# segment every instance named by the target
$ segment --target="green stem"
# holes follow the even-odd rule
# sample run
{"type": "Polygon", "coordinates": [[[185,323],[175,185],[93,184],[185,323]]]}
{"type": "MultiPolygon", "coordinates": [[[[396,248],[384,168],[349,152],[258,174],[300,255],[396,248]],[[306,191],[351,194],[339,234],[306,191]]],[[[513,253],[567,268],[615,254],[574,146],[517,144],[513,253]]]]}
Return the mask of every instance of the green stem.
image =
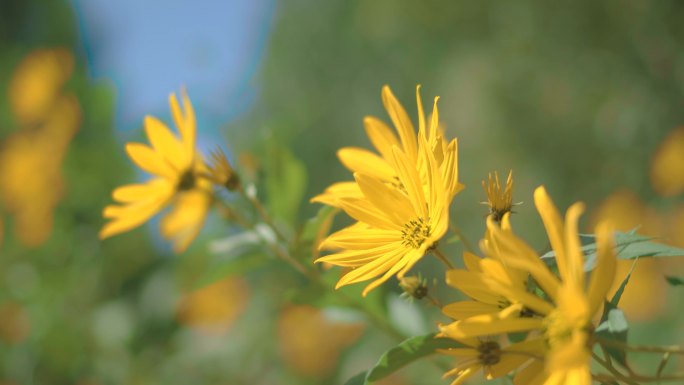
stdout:
{"type": "Polygon", "coordinates": [[[441,261],[445,264],[448,269],[452,269],[456,268],[453,265],[443,253],[436,247],[431,252],[441,261]]]}
{"type": "Polygon", "coordinates": [[[658,353],[680,354],[684,355],[684,351],[681,347],[675,346],[660,346],[638,345],[630,345],[616,340],[604,338],[599,336],[595,336],[596,341],[603,345],[614,347],[622,350],[635,352],[658,353]]]}

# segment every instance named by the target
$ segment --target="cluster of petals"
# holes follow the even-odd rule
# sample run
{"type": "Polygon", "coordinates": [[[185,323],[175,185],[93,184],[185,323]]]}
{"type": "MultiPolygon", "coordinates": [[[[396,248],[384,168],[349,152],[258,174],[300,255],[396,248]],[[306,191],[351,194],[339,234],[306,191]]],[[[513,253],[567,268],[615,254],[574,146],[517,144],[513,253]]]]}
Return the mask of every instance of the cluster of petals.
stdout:
{"type": "Polygon", "coordinates": [[[183,110],[174,93],[169,99],[173,119],[180,133],[180,137],[175,134],[160,120],[149,115],[145,119],[145,130],[151,146],[139,143],[128,143],[125,150],[136,165],[154,177],[145,183],[125,185],[114,190],[112,196],[119,203],[105,207],[103,215],[111,220],[100,230],[100,238],[105,238],[128,231],[143,224],[156,214],[171,205],[171,211],[161,219],[161,232],[164,237],[173,241],[174,250],[178,252],[185,250],[200,231],[212,200],[212,185],[207,176],[207,167],[196,151],[196,121],[193,107],[187,95],[182,92],[183,110]]]}
{"type": "MultiPolygon", "coordinates": [[[[472,299],[444,306],[444,313],[457,321],[441,327],[441,335],[458,340],[489,337],[502,334],[528,332],[525,342],[536,349],[525,351],[514,381],[516,385],[587,385],[591,384],[590,349],[595,319],[614,280],[616,261],[612,231],[609,225],[602,223],[596,229],[597,244],[596,263],[590,277],[585,276],[585,260],[578,234],[578,221],[585,207],[580,203],[573,204],[567,211],[564,223],[557,209],[543,187],[539,187],[534,194],[536,207],[542,219],[552,247],[558,271],[557,276],[530,246],[512,233],[508,213],[500,225],[490,217],[487,224],[487,233],[480,245],[487,258],[481,258],[467,253],[465,257],[466,269],[454,269],[447,272],[447,283],[464,292],[472,299]],[[531,280],[538,285],[538,291],[529,289],[531,280]]],[[[465,374],[456,371],[456,385],[465,374]]],[[[502,358],[507,355],[503,347],[502,358]]],[[[514,352],[509,355],[521,357],[514,352]]],[[[498,371],[497,376],[506,374],[498,371]]]]}
{"type": "Polygon", "coordinates": [[[353,173],[354,181],[336,183],[311,200],[340,208],[358,222],[329,236],[321,245],[321,249],[335,251],[316,261],[351,268],[339,281],[337,287],[377,278],[364,289],[364,295],[396,274],[400,278],[437,243],[447,230],[449,206],[453,197],[464,187],[458,182],[457,161],[457,140],[447,142],[440,128],[436,97],[430,123],[426,121],[418,86],[416,91],[418,114],[418,134],[405,110],[386,85],[382,90],[383,103],[396,129],[398,136],[382,121],[373,117],[365,118],[364,123],[368,136],[379,154],[360,148],[342,148],[338,153],[339,160],[353,173]]]}

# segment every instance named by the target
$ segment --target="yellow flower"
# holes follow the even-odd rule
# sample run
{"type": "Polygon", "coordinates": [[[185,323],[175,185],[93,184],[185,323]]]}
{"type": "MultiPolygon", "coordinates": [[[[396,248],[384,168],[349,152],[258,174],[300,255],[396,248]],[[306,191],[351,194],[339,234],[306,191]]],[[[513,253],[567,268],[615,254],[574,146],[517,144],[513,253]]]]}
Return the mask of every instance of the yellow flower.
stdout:
{"type": "Polygon", "coordinates": [[[546,377],[544,384],[565,385],[591,385],[591,376],[589,364],[590,354],[589,344],[593,328],[592,321],[600,309],[614,280],[616,265],[611,227],[605,224],[597,225],[597,262],[588,284],[585,283],[584,262],[577,226],[584,206],[579,202],[570,207],[563,224],[559,213],[542,186],[535,191],[535,203],[543,221],[556,258],[560,279],[553,274],[532,248],[510,232],[502,229],[491,220],[488,221],[488,229],[491,234],[492,245],[485,245],[485,253],[490,257],[505,261],[506,265],[527,270],[547,295],[549,300],[544,300],[527,292],[522,292],[514,286],[495,280],[483,280],[489,289],[505,296],[512,301],[518,301],[528,308],[534,310],[538,316],[526,318],[505,318],[498,314],[479,315],[455,322],[442,328],[442,332],[452,338],[459,338],[534,330],[541,330],[548,349],[545,359],[546,377]]]}
{"type": "Polygon", "coordinates": [[[354,343],[361,335],[364,329],[363,325],[356,323],[342,323],[329,320],[321,310],[307,305],[292,305],[283,309],[278,320],[278,333],[279,351],[284,362],[301,375],[320,379],[332,374],[339,362],[340,356],[344,349],[354,343]]]}
{"type": "Polygon", "coordinates": [[[454,368],[444,374],[444,378],[456,376],[451,385],[459,385],[474,375],[482,369],[485,379],[490,380],[504,376],[510,372],[531,360],[531,354],[543,348],[543,341],[539,339],[520,342],[504,347],[492,339],[466,338],[456,340],[467,346],[462,348],[452,348],[440,351],[441,353],[451,355],[462,359],[454,368]]]}
{"type": "Polygon", "coordinates": [[[196,125],[194,110],[188,96],[183,92],[183,112],[174,93],[170,97],[170,103],[173,119],[180,133],[180,138],[173,134],[166,125],[156,118],[149,116],[145,117],[145,128],[152,147],[138,143],[127,143],[126,150],[131,159],[142,169],[156,176],[146,183],[122,186],[113,191],[113,198],[121,204],[107,206],[103,213],[104,217],[112,219],[99,232],[102,239],[133,229],[172,203],[173,209],[161,220],[161,232],[164,237],[173,241],[175,251],[180,252],[185,250],[200,231],[212,200],[212,186],[206,176],[207,168],[195,149],[196,125]]]}
{"type": "Polygon", "coordinates": [[[177,315],[180,323],[206,334],[223,334],[230,330],[235,321],[245,310],[249,301],[249,287],[244,279],[233,277],[229,277],[186,295],[180,301],[177,315]]]}
{"type": "Polygon", "coordinates": [[[23,59],[15,71],[10,82],[8,92],[13,114],[20,124],[32,124],[43,118],[54,105],[54,101],[57,97],[62,86],[70,78],[74,65],[74,57],[67,49],[59,48],[57,49],[44,49],[33,51],[23,59]]]}
{"type": "MultiPolygon", "coordinates": [[[[376,117],[368,116],[364,118],[364,124],[367,135],[379,154],[358,147],[346,147],[339,150],[337,154],[342,164],[351,171],[371,176],[387,184],[399,188],[403,188],[393,167],[393,147],[398,147],[411,162],[418,164],[422,173],[425,169],[425,157],[420,155],[418,151],[418,141],[414,127],[406,111],[394,95],[388,86],[383,86],[382,91],[382,101],[396,129],[398,136],[382,121],[376,117]]],[[[419,84],[416,91],[419,131],[418,137],[423,136],[427,139],[428,145],[439,167],[444,163],[449,163],[448,170],[454,170],[454,178],[458,180],[457,169],[457,143],[455,139],[448,143],[444,138],[442,130],[439,124],[439,115],[437,106],[438,96],[434,100],[433,112],[430,122],[426,122],[420,92],[419,84]]],[[[338,201],[344,198],[363,198],[357,182],[340,182],[332,185],[326,189],[324,193],[313,198],[312,202],[323,203],[340,208],[338,201]]],[[[447,195],[453,196],[464,187],[460,183],[455,183],[450,185],[447,195]]]]}
{"type": "Polygon", "coordinates": [[[53,211],[64,196],[64,182],[61,169],[62,162],[70,143],[80,126],[81,112],[78,102],[73,95],[64,95],[51,102],[53,106],[45,116],[41,117],[41,125],[33,129],[23,128],[4,139],[0,153],[0,198],[3,208],[14,217],[13,226],[20,242],[27,247],[38,247],[46,241],[51,233],[53,218],[53,211]]]}
{"type": "Polygon", "coordinates": [[[488,201],[482,203],[488,205],[490,210],[490,214],[496,222],[500,222],[506,213],[511,212],[513,206],[514,206],[512,194],[513,187],[512,170],[511,170],[508,175],[506,183],[503,189],[500,183],[498,173],[494,171],[494,178],[491,173],[488,176],[488,183],[482,182],[483,190],[484,188],[488,201]]]}
{"type": "Polygon", "coordinates": [[[652,185],[656,192],[663,196],[675,196],[684,192],[684,127],[679,127],[671,132],[661,143],[652,158],[651,167],[651,179],[652,185]]]}
{"type": "MultiPolygon", "coordinates": [[[[337,287],[368,280],[382,275],[364,289],[363,296],[395,274],[400,278],[438,242],[448,228],[448,210],[452,197],[449,193],[456,186],[455,168],[446,169],[454,163],[443,163],[440,170],[431,148],[423,137],[419,136],[419,145],[417,157],[424,157],[425,171],[418,170],[418,163],[396,146],[392,147],[393,168],[403,189],[399,189],[387,184],[379,177],[358,172],[353,174],[364,198],[340,198],[338,203],[341,208],[359,222],[329,236],[320,246],[324,249],[342,249],[337,253],[320,258],[315,262],[327,262],[335,265],[354,268],[339,280],[337,287]]],[[[451,147],[446,157],[455,157],[455,147],[451,147]]]]}

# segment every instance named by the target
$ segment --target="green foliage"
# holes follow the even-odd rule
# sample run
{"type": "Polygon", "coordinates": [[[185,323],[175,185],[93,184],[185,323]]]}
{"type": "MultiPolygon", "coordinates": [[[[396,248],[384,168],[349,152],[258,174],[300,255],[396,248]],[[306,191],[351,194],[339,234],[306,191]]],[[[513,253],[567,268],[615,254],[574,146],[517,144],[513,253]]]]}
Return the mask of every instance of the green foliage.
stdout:
{"type": "MultiPolygon", "coordinates": [[[[615,244],[618,251],[618,259],[633,259],[641,257],[675,257],[684,256],[684,249],[671,246],[651,241],[656,238],[636,234],[636,229],[629,232],[615,231],[615,244]]],[[[583,245],[581,249],[586,257],[585,262],[585,270],[592,270],[595,266],[597,254],[597,246],[595,234],[582,234],[580,237],[583,245]]],[[[546,260],[555,259],[555,254],[553,250],[544,254],[541,258],[546,260]]]]}
{"type": "MultiPolygon", "coordinates": [[[[631,277],[635,264],[620,285],[610,302],[605,302],[602,316],[596,331],[597,335],[607,339],[626,343],[627,341],[629,326],[623,312],[618,307],[619,302],[624,291],[631,277]]],[[[625,351],[603,343],[602,345],[606,352],[621,365],[626,366],[626,353],[625,351]]]]}
{"type": "Polygon", "coordinates": [[[666,281],[671,285],[674,286],[684,286],[684,278],[680,277],[670,276],[665,276],[666,281]]]}
{"type": "Polygon", "coordinates": [[[298,159],[293,154],[288,148],[272,140],[268,147],[267,160],[268,165],[265,183],[269,212],[276,218],[286,223],[291,224],[297,223],[299,208],[306,190],[307,180],[307,173],[305,165],[298,159]]]}
{"type": "Polygon", "coordinates": [[[432,333],[425,335],[412,337],[402,342],[395,347],[385,352],[380,358],[374,367],[353,377],[344,384],[347,385],[365,385],[382,379],[386,377],[412,362],[435,353],[441,349],[445,349],[463,347],[463,345],[449,338],[436,338],[436,333],[432,333]]]}

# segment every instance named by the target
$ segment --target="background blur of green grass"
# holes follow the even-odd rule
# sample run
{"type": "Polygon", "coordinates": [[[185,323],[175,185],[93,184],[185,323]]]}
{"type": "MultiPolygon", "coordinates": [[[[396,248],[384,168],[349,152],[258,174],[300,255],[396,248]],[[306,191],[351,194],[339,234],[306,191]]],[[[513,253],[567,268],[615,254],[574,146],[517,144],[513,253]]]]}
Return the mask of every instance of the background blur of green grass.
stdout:
{"type": "MultiPolygon", "coordinates": [[[[589,205],[583,227],[588,233],[601,203],[615,192],[628,190],[639,199],[614,209],[628,228],[648,214],[656,234],[684,247],[684,227],[672,216],[683,208],[683,194],[665,198],[655,193],[649,175],[652,155],[669,132],[684,124],[684,3],[676,1],[577,1],[562,4],[540,1],[498,2],[450,1],[317,1],[291,0],[277,3],[263,60],[252,79],[259,95],[245,113],[220,125],[239,169],[270,191],[289,191],[285,204],[263,187],[264,198],[294,230],[319,209],[307,201],[331,183],[350,178],[334,154],[343,145],[367,146],[361,118],[371,114],[388,121],[380,99],[381,85],[388,84],[415,119],[415,85],[421,83],[425,106],[438,94],[440,115],[449,137],[459,137],[459,171],[466,190],[455,198],[451,214],[469,239],[476,241],[483,233],[486,208],[478,203],[486,198],[479,184],[489,171],[515,172],[515,200],[523,202],[513,220],[518,233],[541,251],[548,245],[532,201],[532,189],[544,183],[561,209],[580,199],[589,205]],[[279,160],[288,158],[288,150],[305,165],[306,177],[279,168],[279,160]]],[[[322,315],[292,302],[307,302],[287,288],[303,286],[301,278],[276,262],[244,274],[199,297],[188,297],[211,266],[210,240],[235,232],[213,217],[188,253],[173,256],[155,239],[150,226],[102,242],[97,239],[102,209],[109,201],[112,188],[138,179],[114,132],[117,82],[95,81],[89,76],[72,4],[66,1],[4,1],[0,7],[0,83],[5,89],[16,66],[25,55],[37,48],[66,47],[76,54],[76,69],[66,88],[76,93],[83,111],[82,126],[69,147],[63,166],[67,193],[57,208],[51,238],[39,248],[27,249],[14,236],[11,217],[3,213],[4,237],[0,250],[0,384],[338,384],[371,365],[393,342],[371,327],[363,328],[353,316],[329,310],[322,315]],[[333,333],[349,337],[343,341],[328,340],[333,333]],[[201,327],[207,317],[214,328],[201,327]],[[337,324],[322,326],[324,318],[337,324]]],[[[641,303],[626,312],[634,320],[632,342],[684,344],[682,287],[667,287],[662,274],[684,275],[684,261],[653,266],[627,295],[638,296],[641,303]]],[[[396,304],[396,281],[389,281],[384,290],[391,309],[411,321],[403,327],[414,333],[433,331],[437,322],[449,321],[424,304],[396,304]]],[[[410,384],[448,383],[432,365],[421,361],[387,383],[410,384]]],[[[16,131],[6,92],[0,92],[0,140],[16,131]]],[[[438,263],[427,259],[416,268],[430,278],[443,278],[438,263]]],[[[442,287],[437,294],[445,303],[459,297],[455,291],[442,287]]],[[[646,369],[654,369],[651,359],[638,360],[646,369]]],[[[461,248],[447,245],[455,259],[461,248]]]]}

